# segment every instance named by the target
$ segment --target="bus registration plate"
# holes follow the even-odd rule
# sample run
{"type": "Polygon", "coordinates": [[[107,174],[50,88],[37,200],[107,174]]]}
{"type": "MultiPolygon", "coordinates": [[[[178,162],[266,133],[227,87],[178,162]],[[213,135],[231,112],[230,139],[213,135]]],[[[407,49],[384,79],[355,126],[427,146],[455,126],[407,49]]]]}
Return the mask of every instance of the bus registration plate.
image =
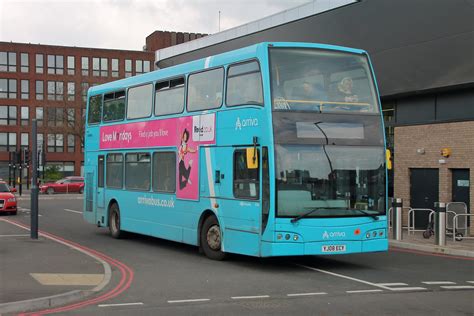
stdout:
{"type": "Polygon", "coordinates": [[[322,248],[322,252],[325,253],[341,252],[345,252],[346,250],[346,245],[323,245],[322,248]]]}

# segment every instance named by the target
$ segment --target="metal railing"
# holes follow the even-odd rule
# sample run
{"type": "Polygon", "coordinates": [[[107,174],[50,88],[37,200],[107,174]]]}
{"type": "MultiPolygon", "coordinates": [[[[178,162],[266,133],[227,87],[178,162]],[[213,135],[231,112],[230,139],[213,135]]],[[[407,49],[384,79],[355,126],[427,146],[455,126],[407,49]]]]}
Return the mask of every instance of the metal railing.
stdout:
{"type": "MultiPolygon", "coordinates": [[[[389,231],[391,231],[393,226],[392,219],[393,221],[392,215],[393,211],[393,207],[390,207],[388,210],[387,215],[388,227],[389,231]]],[[[408,210],[408,211],[412,208],[408,207],[402,207],[402,208],[403,211],[408,210]]],[[[408,226],[402,226],[402,229],[408,230],[408,226]]]]}
{"type": "Polygon", "coordinates": [[[465,233],[463,236],[463,234],[458,232],[457,234],[456,230],[458,229],[458,219],[462,217],[466,217],[466,221],[467,223],[467,218],[474,216],[474,214],[465,213],[463,214],[456,214],[453,218],[453,231],[452,229],[453,241],[459,240],[457,241],[459,241],[463,239],[474,239],[474,236],[467,236],[467,227],[462,229],[466,232],[465,233]]]}
{"type": "Polygon", "coordinates": [[[422,232],[426,230],[426,228],[424,229],[416,229],[415,222],[415,212],[429,212],[428,215],[429,220],[432,219],[433,214],[435,213],[434,210],[425,208],[411,208],[408,212],[408,234],[412,233],[413,234],[418,231],[418,232],[422,232]]]}

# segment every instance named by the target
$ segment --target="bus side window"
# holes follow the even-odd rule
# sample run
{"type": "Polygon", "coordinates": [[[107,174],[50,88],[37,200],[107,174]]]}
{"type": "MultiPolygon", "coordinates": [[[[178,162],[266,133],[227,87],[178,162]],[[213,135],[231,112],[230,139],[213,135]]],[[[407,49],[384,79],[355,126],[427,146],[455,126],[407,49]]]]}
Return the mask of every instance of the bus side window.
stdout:
{"type": "Polygon", "coordinates": [[[108,154],[106,162],[106,183],[107,187],[116,188],[123,188],[123,154],[108,154]]]}
{"type": "Polygon", "coordinates": [[[176,187],[176,152],[155,152],[153,155],[153,171],[152,176],[153,184],[152,182],[153,191],[158,192],[175,193],[176,187]]]}
{"type": "Polygon", "coordinates": [[[114,121],[123,120],[125,115],[125,91],[121,91],[113,93],[105,94],[104,97],[103,121],[105,122],[110,121],[114,121]]]}
{"type": "Polygon", "coordinates": [[[88,123],[91,124],[95,124],[100,123],[101,119],[102,107],[102,96],[100,95],[96,95],[98,96],[94,96],[90,97],[89,101],[88,118],[88,123]]]}
{"type": "Polygon", "coordinates": [[[222,104],[224,73],[224,68],[219,68],[192,74],[188,78],[188,84],[187,107],[188,111],[195,111],[219,108],[222,104]]]}
{"type": "Polygon", "coordinates": [[[151,172],[150,163],[150,153],[128,153],[125,157],[125,187],[128,189],[135,190],[150,191],[150,170],[151,172]]]}
{"type": "MultiPolygon", "coordinates": [[[[245,149],[239,149],[234,151],[234,168],[233,185],[234,197],[238,198],[249,199],[259,199],[259,170],[260,166],[254,169],[249,169],[247,163],[247,155],[245,149]]],[[[257,150],[257,156],[261,155],[257,150]]]]}
{"type": "Polygon", "coordinates": [[[151,116],[153,100],[153,84],[146,84],[144,85],[135,87],[128,89],[127,108],[127,119],[132,119],[143,118],[151,116]]]}
{"type": "Polygon", "coordinates": [[[156,83],[155,88],[155,116],[181,113],[184,109],[185,81],[184,77],[181,77],[156,83]]]}
{"type": "Polygon", "coordinates": [[[251,62],[248,62],[229,66],[227,78],[226,106],[231,106],[249,104],[256,104],[263,105],[262,80],[259,65],[255,60],[251,62]]]}

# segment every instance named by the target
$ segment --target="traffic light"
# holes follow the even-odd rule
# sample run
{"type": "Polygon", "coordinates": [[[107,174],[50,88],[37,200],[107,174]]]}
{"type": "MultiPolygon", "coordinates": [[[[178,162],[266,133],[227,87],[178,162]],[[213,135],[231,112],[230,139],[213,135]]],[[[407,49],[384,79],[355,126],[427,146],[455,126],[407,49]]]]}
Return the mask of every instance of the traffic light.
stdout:
{"type": "Polygon", "coordinates": [[[25,165],[29,165],[30,162],[29,151],[26,147],[24,150],[23,156],[24,160],[23,160],[25,165]]]}

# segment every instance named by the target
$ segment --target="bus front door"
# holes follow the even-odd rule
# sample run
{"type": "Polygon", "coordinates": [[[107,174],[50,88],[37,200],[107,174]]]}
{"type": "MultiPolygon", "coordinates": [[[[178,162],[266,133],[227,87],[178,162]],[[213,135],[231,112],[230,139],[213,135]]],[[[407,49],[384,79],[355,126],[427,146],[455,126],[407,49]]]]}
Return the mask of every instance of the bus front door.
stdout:
{"type": "Polygon", "coordinates": [[[104,223],[106,220],[105,216],[106,212],[105,207],[105,194],[104,190],[105,168],[105,161],[103,155],[98,155],[97,182],[97,188],[96,195],[97,199],[96,210],[96,222],[104,223]]]}
{"type": "Polygon", "coordinates": [[[220,169],[219,190],[221,199],[219,199],[219,214],[223,217],[224,225],[223,237],[224,243],[224,251],[232,252],[255,256],[260,255],[260,240],[262,208],[260,188],[260,155],[261,151],[258,146],[254,149],[252,145],[248,147],[216,147],[216,156],[219,157],[219,165],[216,167],[220,169]],[[250,159],[253,163],[248,163],[250,159]]]}

